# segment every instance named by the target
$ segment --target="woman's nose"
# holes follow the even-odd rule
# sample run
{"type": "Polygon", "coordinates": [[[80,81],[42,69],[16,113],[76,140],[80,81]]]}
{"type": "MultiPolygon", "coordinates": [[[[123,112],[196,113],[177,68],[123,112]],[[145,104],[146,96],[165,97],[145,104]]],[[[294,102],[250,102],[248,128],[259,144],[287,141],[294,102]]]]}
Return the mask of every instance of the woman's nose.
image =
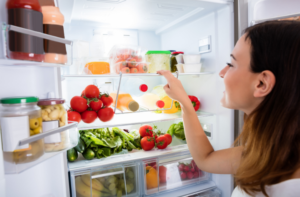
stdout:
{"type": "Polygon", "coordinates": [[[228,69],[228,66],[225,67],[220,71],[219,76],[222,78],[224,78],[224,76],[226,73],[228,69]]]}

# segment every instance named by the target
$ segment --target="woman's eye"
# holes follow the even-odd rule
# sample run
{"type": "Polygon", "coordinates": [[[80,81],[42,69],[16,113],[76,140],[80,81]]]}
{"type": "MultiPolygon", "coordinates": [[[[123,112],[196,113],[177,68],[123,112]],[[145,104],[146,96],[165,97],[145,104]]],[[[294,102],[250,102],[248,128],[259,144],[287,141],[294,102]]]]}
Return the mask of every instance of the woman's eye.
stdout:
{"type": "Polygon", "coordinates": [[[233,65],[229,63],[226,64],[230,67],[233,67],[233,65]]]}

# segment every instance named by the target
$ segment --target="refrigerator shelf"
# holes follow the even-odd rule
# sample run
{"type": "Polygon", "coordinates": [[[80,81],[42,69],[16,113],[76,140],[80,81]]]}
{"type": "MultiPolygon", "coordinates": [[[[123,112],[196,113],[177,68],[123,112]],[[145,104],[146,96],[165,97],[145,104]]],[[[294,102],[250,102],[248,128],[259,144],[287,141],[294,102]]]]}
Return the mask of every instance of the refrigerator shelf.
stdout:
{"type": "Polygon", "coordinates": [[[78,144],[79,134],[77,127],[77,123],[72,123],[65,126],[50,130],[47,132],[35,135],[25,139],[20,140],[15,150],[21,149],[23,151],[13,152],[3,152],[4,169],[6,174],[15,174],[20,173],[54,156],[64,152],[74,147],[78,144]],[[44,138],[51,137],[50,141],[56,139],[56,141],[61,143],[54,143],[52,142],[48,144],[44,143],[44,138]],[[31,153],[26,153],[26,149],[18,148],[27,144],[30,151],[31,149],[31,153]],[[26,156],[36,155],[35,157],[27,160],[26,156]],[[18,158],[23,154],[28,154],[22,159],[18,158]],[[60,133],[62,135],[56,135],[60,133]]]}
{"type": "MultiPolygon", "coordinates": [[[[125,115],[119,114],[115,114],[114,118],[111,121],[107,122],[102,122],[98,119],[96,119],[93,123],[89,124],[87,124],[82,121],[80,122],[78,126],[79,130],[82,130],[93,129],[110,127],[127,126],[137,124],[146,124],[155,122],[159,122],[166,121],[182,119],[181,112],[179,112],[172,114],[159,114],[151,112],[145,112],[141,114],[139,113],[129,113],[125,115]]],[[[200,118],[205,117],[214,116],[214,114],[209,112],[197,111],[197,116],[200,118]]]]}
{"type": "MultiPolygon", "coordinates": [[[[62,79],[67,78],[98,78],[102,77],[105,78],[109,78],[114,77],[118,78],[121,76],[118,74],[104,74],[102,75],[64,75],[63,74],[62,79]]],[[[121,77],[146,77],[157,76],[161,76],[158,74],[146,73],[144,74],[125,74],[121,77]]],[[[178,73],[179,76],[187,76],[196,75],[194,76],[205,75],[214,74],[214,72],[201,72],[199,73],[178,73]]],[[[175,75],[177,74],[173,73],[171,73],[175,75]]]]}
{"type": "Polygon", "coordinates": [[[73,41],[43,33],[16,26],[3,23],[2,26],[2,32],[4,40],[3,44],[4,54],[3,54],[5,59],[0,59],[0,64],[3,65],[11,65],[30,66],[51,67],[59,67],[68,66],[72,65],[73,56],[73,41]],[[19,60],[11,59],[9,56],[10,52],[8,40],[10,31],[16,32],[28,35],[35,37],[42,38],[45,40],[53,41],[54,42],[61,43],[66,45],[67,55],[67,63],[62,64],[56,63],[51,63],[43,62],[46,60],[42,60],[42,62],[26,60],[19,60]]]}

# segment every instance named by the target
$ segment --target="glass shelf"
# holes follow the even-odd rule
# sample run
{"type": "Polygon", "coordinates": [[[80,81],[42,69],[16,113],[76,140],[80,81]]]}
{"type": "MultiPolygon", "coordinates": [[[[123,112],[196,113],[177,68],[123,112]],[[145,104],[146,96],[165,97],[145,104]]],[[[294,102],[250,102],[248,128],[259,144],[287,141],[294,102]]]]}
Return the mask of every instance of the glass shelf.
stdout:
{"type": "Polygon", "coordinates": [[[66,151],[74,147],[78,144],[79,134],[77,127],[78,123],[72,123],[65,126],[54,129],[47,132],[35,135],[25,139],[19,141],[18,145],[15,149],[17,150],[22,146],[29,144],[30,156],[32,156],[31,160],[26,161],[27,154],[25,157],[21,155],[27,152],[25,151],[21,152],[20,151],[18,155],[17,152],[11,153],[13,152],[3,152],[4,169],[6,174],[15,174],[20,173],[56,155],[66,151]],[[58,146],[51,144],[45,144],[43,138],[56,135],[56,139],[58,133],[65,134],[60,136],[61,143],[57,144],[58,146]],[[58,151],[53,151],[53,147],[54,148],[58,149],[58,151]],[[62,144],[63,136],[65,141],[62,144]]]}
{"type": "MultiPolygon", "coordinates": [[[[82,121],[80,122],[78,126],[79,130],[84,130],[102,128],[110,127],[125,126],[137,124],[145,124],[155,122],[169,121],[171,120],[182,119],[181,112],[179,112],[172,114],[165,114],[163,113],[159,114],[152,112],[144,112],[142,113],[135,113],[119,114],[115,114],[112,120],[108,122],[102,122],[98,119],[96,119],[93,123],[89,124],[87,124],[82,121]]],[[[213,116],[214,114],[206,112],[201,111],[197,111],[197,115],[199,118],[204,117],[213,116]]]]}
{"type": "Polygon", "coordinates": [[[4,40],[3,44],[4,52],[4,58],[6,59],[0,59],[0,65],[5,65],[26,66],[31,66],[50,67],[63,67],[72,65],[73,54],[72,51],[73,45],[73,41],[43,33],[12,25],[9,25],[3,22],[2,27],[2,32],[4,40]],[[66,46],[67,54],[67,59],[68,57],[67,63],[63,64],[53,63],[39,62],[35,61],[10,59],[9,54],[10,54],[9,41],[9,32],[11,31],[16,32],[32,36],[59,43],[63,44],[66,46]]]}
{"type": "MultiPolygon", "coordinates": [[[[104,74],[102,75],[63,75],[62,78],[97,78],[101,77],[106,78],[115,77],[119,78],[121,76],[117,74],[104,74]]],[[[122,77],[137,77],[141,76],[145,77],[156,76],[161,76],[158,74],[146,73],[144,74],[123,74],[122,77]]],[[[179,76],[183,76],[198,75],[205,75],[214,74],[214,72],[202,72],[198,73],[178,73],[179,76]]],[[[176,75],[175,73],[172,74],[176,75]]]]}

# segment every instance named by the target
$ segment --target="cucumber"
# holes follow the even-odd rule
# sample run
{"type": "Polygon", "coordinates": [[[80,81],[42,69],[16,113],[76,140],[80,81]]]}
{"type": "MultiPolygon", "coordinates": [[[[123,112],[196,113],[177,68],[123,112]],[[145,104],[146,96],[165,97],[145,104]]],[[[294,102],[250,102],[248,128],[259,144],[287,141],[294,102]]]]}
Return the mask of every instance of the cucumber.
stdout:
{"type": "Polygon", "coordinates": [[[75,146],[75,148],[79,153],[83,153],[85,149],[85,145],[84,141],[80,138],[79,138],[77,146],[75,146]]]}
{"type": "Polygon", "coordinates": [[[69,162],[73,162],[74,161],[78,158],[78,154],[76,150],[74,149],[76,148],[71,148],[73,149],[69,149],[67,152],[67,158],[69,162]]]}
{"type": "Polygon", "coordinates": [[[94,158],[95,156],[95,154],[93,150],[89,148],[85,150],[82,154],[85,159],[90,160],[94,158]]]}

